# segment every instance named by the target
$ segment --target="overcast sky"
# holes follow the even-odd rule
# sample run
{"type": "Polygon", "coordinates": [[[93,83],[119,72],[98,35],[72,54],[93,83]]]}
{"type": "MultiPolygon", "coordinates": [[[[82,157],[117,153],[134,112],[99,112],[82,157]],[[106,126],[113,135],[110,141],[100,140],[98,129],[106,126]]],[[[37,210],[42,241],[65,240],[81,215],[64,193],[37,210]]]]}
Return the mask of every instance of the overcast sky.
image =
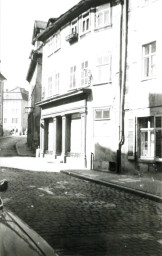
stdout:
{"type": "Polygon", "coordinates": [[[34,22],[36,20],[48,21],[49,18],[54,17],[58,17],[80,1],[81,0],[0,0],[0,47],[1,71],[3,75],[7,78],[6,85],[7,86],[12,89],[18,86],[27,88],[28,84],[26,80],[26,76],[29,64],[29,55],[32,48],[31,42],[33,30],[34,22]]]}

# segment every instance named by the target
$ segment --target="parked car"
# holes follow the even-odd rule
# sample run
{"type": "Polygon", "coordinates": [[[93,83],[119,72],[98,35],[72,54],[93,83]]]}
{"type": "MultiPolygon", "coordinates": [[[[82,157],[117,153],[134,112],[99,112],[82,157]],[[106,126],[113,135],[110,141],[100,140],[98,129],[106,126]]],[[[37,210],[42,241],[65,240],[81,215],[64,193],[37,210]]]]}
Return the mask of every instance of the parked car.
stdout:
{"type": "MultiPolygon", "coordinates": [[[[52,247],[39,235],[34,231],[18,217],[16,215],[9,211],[4,209],[3,204],[1,197],[0,198],[0,255],[3,256],[58,256],[54,251],[52,247]]],[[[3,180],[1,181],[0,182],[0,192],[6,191],[8,187],[8,183],[7,180],[3,180]]]]}

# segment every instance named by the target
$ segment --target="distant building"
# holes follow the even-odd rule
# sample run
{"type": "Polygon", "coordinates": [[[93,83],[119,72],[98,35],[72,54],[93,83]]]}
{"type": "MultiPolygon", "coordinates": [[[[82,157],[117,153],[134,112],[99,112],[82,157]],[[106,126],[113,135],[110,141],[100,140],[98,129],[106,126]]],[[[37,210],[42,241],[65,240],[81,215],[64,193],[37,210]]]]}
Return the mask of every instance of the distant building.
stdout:
{"type": "Polygon", "coordinates": [[[14,133],[23,134],[27,128],[27,113],[25,113],[25,109],[28,105],[28,92],[23,88],[18,87],[14,89],[9,91],[5,91],[3,94],[3,128],[4,134],[8,134],[12,131],[14,133]]]}
{"type": "Polygon", "coordinates": [[[4,80],[6,80],[6,79],[0,72],[0,136],[4,135],[3,134],[3,92],[4,84],[4,80]]]}
{"type": "Polygon", "coordinates": [[[30,62],[28,70],[26,80],[30,83],[29,94],[28,116],[28,127],[27,142],[30,147],[34,150],[39,146],[40,136],[40,118],[41,112],[40,107],[39,107],[34,104],[38,102],[41,100],[42,82],[42,43],[39,41],[35,41],[35,39],[39,33],[41,33],[46,27],[47,23],[42,21],[35,21],[34,26],[32,40],[32,45],[33,43],[35,49],[31,51],[30,56],[30,62]]]}

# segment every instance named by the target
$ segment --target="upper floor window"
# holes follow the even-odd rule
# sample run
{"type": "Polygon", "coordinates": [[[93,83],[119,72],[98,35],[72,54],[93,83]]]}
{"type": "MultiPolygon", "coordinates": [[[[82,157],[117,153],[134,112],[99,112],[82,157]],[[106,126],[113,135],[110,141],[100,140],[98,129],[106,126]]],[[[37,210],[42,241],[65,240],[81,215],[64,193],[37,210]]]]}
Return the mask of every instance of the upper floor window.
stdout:
{"type": "Polygon", "coordinates": [[[108,52],[97,56],[96,70],[95,75],[95,83],[99,84],[104,83],[110,82],[111,80],[111,54],[112,53],[108,52]]]}
{"type": "Polygon", "coordinates": [[[59,49],[60,49],[61,46],[60,41],[60,32],[59,32],[53,36],[48,42],[48,56],[51,55],[51,54],[59,49]]]}
{"type": "Polygon", "coordinates": [[[52,96],[52,76],[51,76],[49,77],[48,78],[48,97],[52,96]]]}
{"type": "Polygon", "coordinates": [[[74,34],[78,33],[78,24],[77,20],[73,21],[72,20],[71,27],[71,33],[74,34]]]}
{"type": "Polygon", "coordinates": [[[144,44],[142,48],[143,60],[143,79],[151,78],[155,76],[156,66],[156,42],[152,42],[150,43],[145,45],[144,44]]]}
{"type": "Polygon", "coordinates": [[[70,70],[70,89],[76,88],[76,65],[75,65],[71,67],[70,70]]]}
{"type": "Polygon", "coordinates": [[[55,73],[55,77],[54,86],[54,94],[58,94],[59,92],[60,78],[60,74],[59,73],[55,73]]]}
{"type": "Polygon", "coordinates": [[[96,28],[100,28],[106,26],[111,25],[111,11],[110,7],[105,9],[99,10],[96,12],[96,28]]]}
{"type": "Polygon", "coordinates": [[[88,85],[88,61],[84,61],[86,62],[82,62],[81,65],[81,86],[84,86],[88,85]]]}
{"type": "Polygon", "coordinates": [[[82,28],[81,29],[82,33],[85,33],[89,31],[90,27],[90,16],[89,12],[85,14],[83,14],[82,19],[82,23],[81,21],[82,28]]]}
{"type": "Polygon", "coordinates": [[[12,123],[18,123],[18,118],[12,118],[12,123]]]}

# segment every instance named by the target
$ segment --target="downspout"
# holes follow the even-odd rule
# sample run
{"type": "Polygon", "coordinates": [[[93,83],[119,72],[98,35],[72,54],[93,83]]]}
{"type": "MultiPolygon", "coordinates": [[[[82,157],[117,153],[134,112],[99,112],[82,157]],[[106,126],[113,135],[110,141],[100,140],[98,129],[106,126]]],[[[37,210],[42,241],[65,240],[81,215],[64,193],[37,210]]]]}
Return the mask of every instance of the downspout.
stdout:
{"type": "Polygon", "coordinates": [[[120,27],[120,53],[119,74],[120,94],[119,118],[120,122],[119,129],[119,143],[117,153],[117,173],[121,173],[121,152],[122,146],[124,143],[125,138],[124,127],[125,113],[124,109],[125,103],[125,97],[126,83],[126,79],[127,59],[127,54],[128,34],[128,1],[130,0],[125,0],[121,2],[121,8],[120,27]],[[123,6],[125,6],[125,12],[123,15],[123,6]],[[124,20],[125,24],[125,27],[124,27],[123,22],[124,20]],[[124,34],[124,40],[123,37],[123,32],[124,34]],[[123,26],[124,28],[124,30],[123,31],[123,26]],[[125,17],[122,16],[126,15],[125,16],[125,17]],[[123,49],[124,46],[124,51],[123,49]]]}

